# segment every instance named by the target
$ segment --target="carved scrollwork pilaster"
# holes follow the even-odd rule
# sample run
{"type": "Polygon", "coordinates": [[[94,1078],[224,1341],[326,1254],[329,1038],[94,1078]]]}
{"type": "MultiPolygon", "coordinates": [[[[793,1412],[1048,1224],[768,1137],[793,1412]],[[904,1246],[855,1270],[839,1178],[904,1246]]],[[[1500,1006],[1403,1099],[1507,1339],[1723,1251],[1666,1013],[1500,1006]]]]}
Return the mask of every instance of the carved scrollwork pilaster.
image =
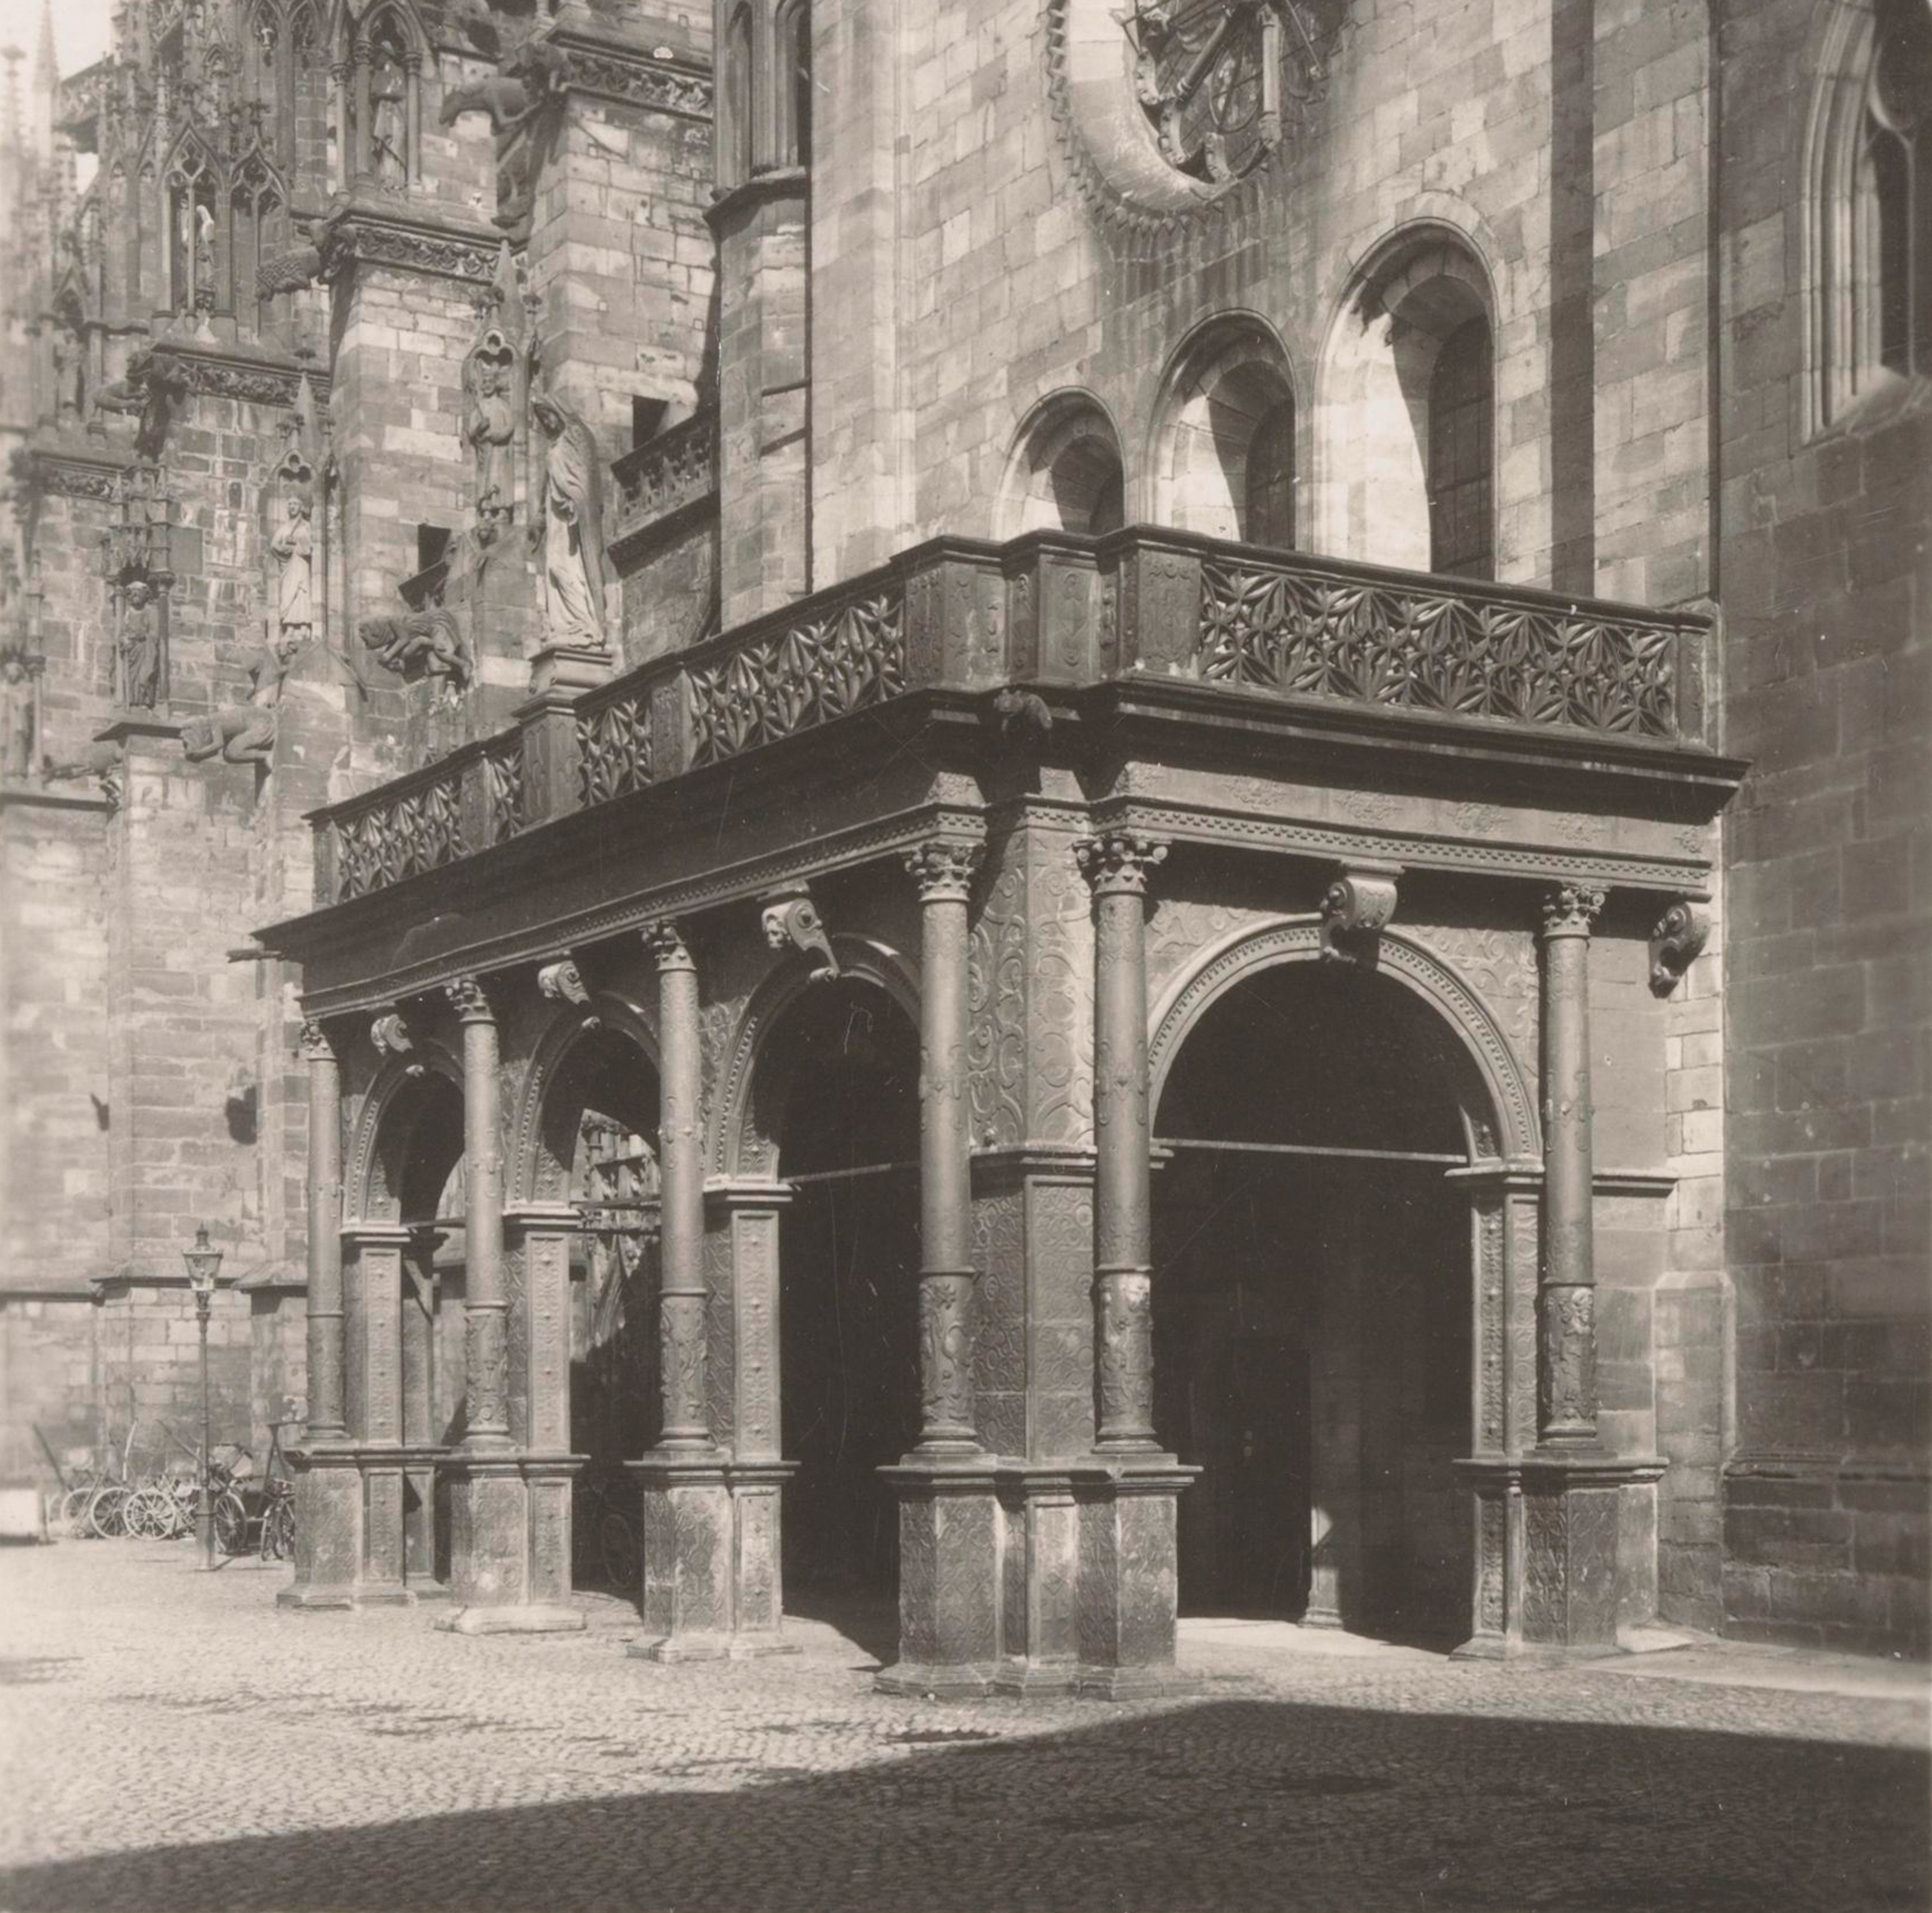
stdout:
{"type": "Polygon", "coordinates": [[[1707,944],[1711,926],[1707,910],[1693,900],[1684,899],[1671,904],[1653,929],[1649,942],[1651,991],[1661,997],[1668,995],[1707,944]]]}

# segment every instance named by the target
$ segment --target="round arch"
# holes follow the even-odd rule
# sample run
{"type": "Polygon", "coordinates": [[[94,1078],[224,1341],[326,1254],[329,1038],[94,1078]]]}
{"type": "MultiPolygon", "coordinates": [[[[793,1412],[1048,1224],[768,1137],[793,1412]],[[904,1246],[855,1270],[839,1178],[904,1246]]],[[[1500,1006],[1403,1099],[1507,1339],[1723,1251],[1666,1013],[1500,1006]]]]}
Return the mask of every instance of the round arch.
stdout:
{"type": "MultiPolygon", "coordinates": [[[[1381,933],[1376,970],[1422,998],[1455,1040],[1444,1048],[1453,1061],[1452,1087],[1462,1114],[1471,1160],[1503,1156],[1513,1161],[1541,1161],[1540,1129],[1527,1079],[1504,1034],[1473,992],[1433,955],[1396,931],[1381,933]]],[[[1285,964],[1320,960],[1321,935],[1318,918],[1284,918],[1241,930],[1208,949],[1193,970],[1173,981],[1155,1009],[1149,1046],[1149,1110],[1156,1115],[1168,1077],[1190,1034],[1213,1004],[1239,982],[1285,964]]]]}
{"type": "MultiPolygon", "coordinates": [[[[780,956],[753,992],[732,1034],[713,1102],[706,1157],[712,1172],[722,1176],[776,1179],[778,1172],[779,1132],[786,1084],[769,1081],[772,1073],[758,1067],[775,1033],[782,1026],[787,1013],[817,978],[794,957],[780,956]]],[[[849,933],[834,933],[830,940],[843,977],[875,984],[909,1020],[915,1030],[919,1027],[920,1001],[916,970],[901,954],[886,943],[849,933]]]]}
{"type": "Polygon", "coordinates": [[[1054,393],[1033,407],[1016,432],[1002,481],[997,514],[997,535],[1003,540],[1039,528],[1098,535],[1118,528],[1125,521],[1126,477],[1120,438],[1112,417],[1099,400],[1085,391],[1071,389],[1054,393]]]}
{"type": "Polygon", "coordinates": [[[1291,547],[1296,540],[1297,387],[1290,356],[1277,331],[1258,314],[1241,311],[1218,314],[1195,328],[1172,356],[1157,387],[1147,460],[1152,515],[1157,522],[1210,536],[1291,547]]]}
{"type": "Polygon", "coordinates": [[[402,1175],[410,1136],[428,1107],[427,1077],[434,1076],[455,1092],[460,1103],[463,1082],[460,1061],[439,1041],[420,1038],[407,1057],[392,1057],[379,1072],[365,1097],[351,1139],[345,1184],[345,1222],[399,1220],[402,1197],[402,1175]]]}
{"type": "Polygon", "coordinates": [[[505,1185],[506,1203],[542,1203],[567,1201],[574,1157],[574,1131],[564,1134],[564,1105],[569,1099],[559,1096],[604,1035],[611,1035],[632,1044],[656,1078],[661,1073],[656,1025],[638,1004],[619,993],[599,989],[583,1005],[566,1005],[547,1023],[524,1074],[517,1099],[505,1185]]]}

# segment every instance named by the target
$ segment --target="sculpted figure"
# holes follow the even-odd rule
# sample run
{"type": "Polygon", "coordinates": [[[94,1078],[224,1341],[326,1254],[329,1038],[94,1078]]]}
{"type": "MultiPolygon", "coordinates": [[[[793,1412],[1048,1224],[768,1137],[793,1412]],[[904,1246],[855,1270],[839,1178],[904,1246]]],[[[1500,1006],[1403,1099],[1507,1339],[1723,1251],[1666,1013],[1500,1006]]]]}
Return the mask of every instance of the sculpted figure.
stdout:
{"type": "Polygon", "coordinates": [[[264,646],[251,663],[252,690],[247,707],[226,707],[208,717],[192,720],[182,730],[182,741],[187,761],[199,763],[219,755],[224,761],[271,763],[277,733],[280,698],[284,680],[297,646],[288,644],[264,646]]]}
{"type": "Polygon", "coordinates": [[[468,360],[469,402],[464,428],[474,458],[476,504],[479,527],[492,537],[498,522],[511,509],[514,497],[512,449],[516,422],[510,390],[512,375],[510,351],[500,334],[491,333],[468,360]]]}
{"type": "Polygon", "coordinates": [[[198,203],[193,207],[194,234],[193,248],[194,301],[197,311],[204,317],[213,312],[216,302],[214,244],[215,225],[214,214],[207,206],[198,203]]]}
{"type": "Polygon", "coordinates": [[[38,718],[34,666],[23,650],[11,648],[0,653],[0,777],[18,779],[31,775],[34,756],[38,718]]]}
{"type": "Polygon", "coordinates": [[[313,546],[309,500],[299,493],[292,493],[287,500],[285,525],[270,544],[271,553],[281,561],[279,586],[279,624],[285,644],[305,643],[314,624],[312,561],[313,546]]]}
{"type": "Polygon", "coordinates": [[[530,528],[532,543],[542,542],[546,600],[546,634],[550,644],[605,648],[605,563],[601,456],[589,425],[547,393],[533,403],[532,416],[549,442],[544,457],[543,512],[530,528]]]}
{"type": "Polygon", "coordinates": [[[406,140],[407,137],[406,80],[401,63],[393,48],[380,44],[374,51],[374,64],[371,78],[371,164],[382,188],[399,192],[407,183],[406,140]]]}
{"type": "Polygon", "coordinates": [[[162,641],[150,587],[138,578],[126,585],[119,640],[120,699],[126,708],[154,709],[158,701],[162,675],[163,657],[162,641]]]}
{"type": "Polygon", "coordinates": [[[364,645],[374,653],[377,664],[408,679],[424,675],[440,681],[440,695],[451,701],[470,685],[475,676],[474,648],[455,616],[447,610],[430,610],[399,616],[366,618],[358,627],[364,645]]]}

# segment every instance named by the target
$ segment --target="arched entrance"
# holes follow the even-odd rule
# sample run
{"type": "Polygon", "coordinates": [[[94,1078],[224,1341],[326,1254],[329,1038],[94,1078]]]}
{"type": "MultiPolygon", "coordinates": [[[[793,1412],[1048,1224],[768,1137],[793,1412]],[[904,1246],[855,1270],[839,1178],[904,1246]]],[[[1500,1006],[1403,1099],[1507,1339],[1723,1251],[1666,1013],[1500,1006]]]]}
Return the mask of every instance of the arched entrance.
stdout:
{"type": "Polygon", "coordinates": [[[1472,1451],[1474,1295],[1468,1195],[1445,1178],[1495,1142],[1467,1051],[1424,996],[1369,964],[1317,961],[1314,928],[1286,929],[1222,960],[1229,979],[1165,1025],[1173,1038],[1155,1061],[1156,1425],[1161,1443],[1204,1471],[1179,1508],[1179,1611],[1262,1615],[1456,1641],[1468,1635],[1474,1569],[1468,1492],[1450,1464],[1472,1451]]]}
{"type": "Polygon", "coordinates": [[[779,1315],[782,1447],[797,1471],[785,1490],[781,1565],[788,1607],[808,1611],[826,1597],[892,1597],[896,1592],[897,1504],[877,1469],[896,1462],[918,1439],[919,1386],[915,1322],[918,1264],[919,1048],[913,1022],[887,991],[860,977],[816,981],[791,1004],[760,1060],[759,1103],[776,1089],[779,1170],[794,1193],[779,1235],[779,1315]]]}
{"type": "MultiPolygon", "coordinates": [[[[633,1008],[614,998],[594,1000],[585,1012],[555,1026],[538,1053],[530,1093],[540,1100],[529,1157],[520,1166],[535,1214],[574,1208],[577,1221],[568,1242],[568,1399],[556,1422],[568,1429],[568,1451],[585,1459],[572,1484],[572,1581],[575,1585],[601,1585],[634,1598],[642,1583],[636,1489],[623,1470],[657,1441],[660,1427],[659,1306],[660,1196],[659,1080],[643,1024],[633,1008]]],[[[511,1421],[513,1432],[531,1420],[518,1377],[536,1371],[528,1360],[528,1270],[513,1260],[511,1421]]]]}

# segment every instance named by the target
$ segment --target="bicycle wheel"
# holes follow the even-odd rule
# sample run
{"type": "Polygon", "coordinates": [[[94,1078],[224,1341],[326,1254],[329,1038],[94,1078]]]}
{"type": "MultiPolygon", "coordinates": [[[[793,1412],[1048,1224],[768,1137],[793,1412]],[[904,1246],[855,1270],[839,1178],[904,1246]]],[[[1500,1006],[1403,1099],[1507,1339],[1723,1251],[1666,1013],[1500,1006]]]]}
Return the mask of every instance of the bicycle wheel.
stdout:
{"type": "Polygon", "coordinates": [[[264,1561],[292,1558],[294,1551],[294,1515],[292,1498],[279,1495],[271,1498],[263,1518],[261,1540],[261,1556],[264,1561]]]}
{"type": "Polygon", "coordinates": [[[124,1486],[111,1485],[97,1489],[91,1496],[86,1512],[85,1524],[87,1531],[98,1538],[116,1538],[124,1535],[123,1515],[129,1492],[124,1486]]]}
{"type": "Polygon", "coordinates": [[[215,1542],[219,1552],[226,1555],[240,1555],[247,1548],[247,1517],[245,1506],[240,1495],[230,1490],[225,1491],[215,1500],[213,1512],[215,1542]]]}
{"type": "Polygon", "coordinates": [[[635,1533],[627,1518],[615,1511],[607,1511],[598,1524],[599,1551],[605,1573],[613,1588],[620,1593],[636,1593],[641,1573],[641,1565],[635,1533]]]}
{"type": "Polygon", "coordinates": [[[163,1538],[169,1530],[172,1521],[169,1501],[164,1491],[150,1485],[129,1490],[122,1507],[122,1532],[124,1537],[146,1540],[163,1538]]]}
{"type": "Polygon", "coordinates": [[[71,1489],[60,1498],[58,1519],[60,1531],[69,1536],[77,1537],[86,1534],[87,1509],[97,1490],[93,1485],[71,1489]]]}

